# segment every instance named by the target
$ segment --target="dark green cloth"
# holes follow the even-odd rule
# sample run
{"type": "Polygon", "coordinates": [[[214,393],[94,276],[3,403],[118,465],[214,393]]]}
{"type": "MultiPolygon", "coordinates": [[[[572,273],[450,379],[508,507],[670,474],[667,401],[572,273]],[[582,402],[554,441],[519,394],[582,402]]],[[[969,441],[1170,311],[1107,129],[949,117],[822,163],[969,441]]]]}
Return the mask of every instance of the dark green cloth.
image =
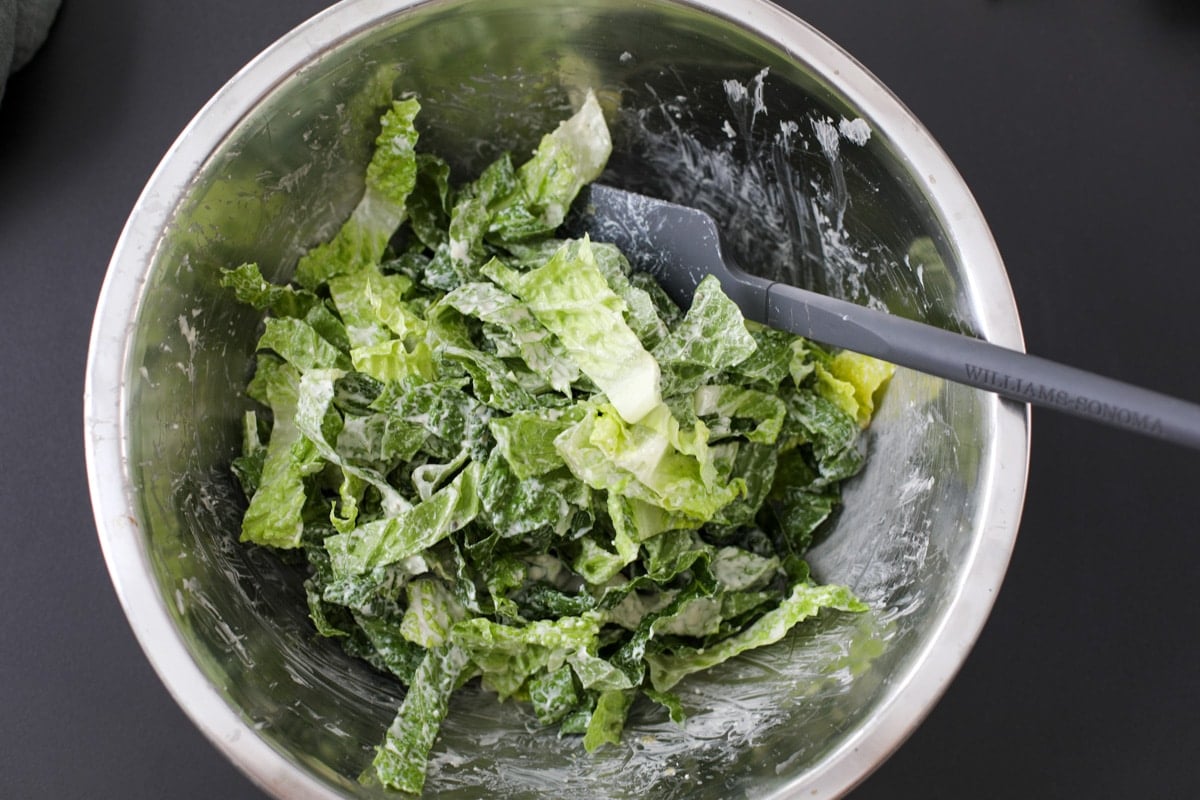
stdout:
{"type": "Polygon", "coordinates": [[[25,65],[45,40],[62,0],[0,0],[0,97],[2,97],[6,80],[11,73],[25,65]]]}

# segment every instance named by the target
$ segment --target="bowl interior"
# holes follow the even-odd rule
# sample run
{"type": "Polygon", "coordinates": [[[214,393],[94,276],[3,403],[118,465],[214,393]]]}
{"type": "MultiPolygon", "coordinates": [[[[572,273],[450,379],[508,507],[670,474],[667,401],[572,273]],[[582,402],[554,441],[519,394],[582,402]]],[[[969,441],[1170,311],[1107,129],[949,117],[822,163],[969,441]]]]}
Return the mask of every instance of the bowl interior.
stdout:
{"type": "MultiPolygon", "coordinates": [[[[201,114],[153,180],[113,261],[140,275],[123,362],[92,369],[121,369],[120,430],[138,543],[151,567],[144,576],[110,562],[116,584],[148,580],[169,624],[206,680],[252,733],[311,778],[303,791],[383,795],[356,783],[403,694],[393,683],[314,634],[306,613],[299,567],[237,542],[243,498],[227,466],[239,449],[243,394],[259,319],[217,286],[219,268],[255,260],[269,277],[285,278],[303,251],[332,233],[357,200],[378,114],[394,90],[421,98],[421,147],[449,158],[459,180],[470,176],[505,149],[521,157],[592,87],[602,98],[616,141],[607,181],[707,209],[719,218],[736,259],[750,270],[1019,346],[1015,312],[999,260],[966,192],[967,223],[953,213],[957,176],[901,107],[820,36],[765,2],[689,4],[656,0],[490,0],[339,5],[282,41],[234,81],[201,114]],[[929,168],[945,179],[940,190],[926,177],[929,168]],[[202,156],[189,165],[180,150],[202,156]]],[[[538,728],[530,712],[468,689],[455,700],[435,753],[427,792],[443,797],[764,797],[838,793],[863,776],[930,707],[982,624],[1011,547],[1024,479],[1025,414],[979,393],[901,370],[889,388],[868,438],[871,460],[846,491],[846,507],[810,559],[821,580],[849,584],[874,609],[866,615],[821,618],[784,641],[681,686],[690,719],[679,728],[653,707],[634,707],[623,745],[586,756],[579,743],[538,728]]],[[[180,701],[204,728],[205,712],[177,690],[180,701]]],[[[270,775],[243,760],[238,763],[271,790],[270,775]]]]}

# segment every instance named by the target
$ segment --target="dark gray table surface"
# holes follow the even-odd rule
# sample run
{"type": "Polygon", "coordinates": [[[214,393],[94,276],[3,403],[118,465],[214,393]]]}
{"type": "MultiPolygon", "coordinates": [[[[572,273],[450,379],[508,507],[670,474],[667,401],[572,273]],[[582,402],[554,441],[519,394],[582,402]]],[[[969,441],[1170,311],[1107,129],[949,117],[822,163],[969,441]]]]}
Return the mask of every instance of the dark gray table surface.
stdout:
{"type": "MultiPolygon", "coordinates": [[[[144,182],[174,137],[213,92],[260,49],[327,4],[318,0],[211,0],[201,3],[67,0],[46,48],[10,82],[0,113],[0,516],[0,798],[258,798],[261,794],[205,741],[167,695],[133,639],[112,591],[94,533],[83,466],[82,385],[91,314],[115,239],[144,182]]],[[[1004,253],[1031,352],[1200,401],[1196,305],[1200,289],[1200,5],[1188,0],[792,0],[784,3],[850,51],[898,95],[932,131],[971,186],[1004,253]]],[[[909,741],[852,795],[856,800],[910,798],[1194,797],[1200,794],[1200,535],[1200,454],[1048,413],[1035,412],[1027,505],[1012,565],[990,621],[950,691],[909,741]]]]}

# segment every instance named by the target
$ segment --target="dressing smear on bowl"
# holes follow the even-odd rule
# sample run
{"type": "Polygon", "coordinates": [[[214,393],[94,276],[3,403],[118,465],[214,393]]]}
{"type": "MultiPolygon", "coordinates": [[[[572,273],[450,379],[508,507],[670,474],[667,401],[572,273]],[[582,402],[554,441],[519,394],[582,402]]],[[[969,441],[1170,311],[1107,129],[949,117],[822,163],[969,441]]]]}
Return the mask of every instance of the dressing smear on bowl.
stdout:
{"type": "Polygon", "coordinates": [[[223,285],[266,314],[248,393],[260,406],[245,417],[243,454],[233,465],[249,503],[242,521],[242,541],[305,555],[308,611],[316,630],[406,686],[406,694],[362,780],[420,794],[435,741],[457,691],[468,683],[531,708],[539,725],[581,738],[586,750],[619,745],[630,710],[648,706],[684,724],[683,679],[781,639],[797,624],[822,613],[867,610],[847,588],[814,582],[804,557],[815,532],[841,505],[841,484],[864,464],[860,436],[890,367],[851,353],[832,353],[793,335],[747,322],[712,278],[701,283],[689,309],[679,309],[611,244],[560,237],[559,230],[579,189],[602,174],[612,147],[596,96],[589,93],[579,110],[546,136],[524,164],[504,155],[468,184],[452,184],[448,162],[418,147],[416,99],[396,101],[383,117],[361,200],[336,235],[301,258],[291,285],[270,284],[252,263],[225,270],[223,285]]]}

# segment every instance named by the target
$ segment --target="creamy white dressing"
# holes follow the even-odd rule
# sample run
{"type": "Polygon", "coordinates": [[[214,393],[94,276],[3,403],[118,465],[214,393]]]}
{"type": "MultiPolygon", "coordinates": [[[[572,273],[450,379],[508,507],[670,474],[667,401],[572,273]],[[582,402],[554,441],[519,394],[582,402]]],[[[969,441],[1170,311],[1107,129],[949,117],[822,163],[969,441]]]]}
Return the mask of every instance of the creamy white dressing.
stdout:
{"type": "Polygon", "coordinates": [[[851,120],[844,118],[839,121],[839,131],[844,138],[857,145],[862,146],[866,145],[870,138],[871,134],[871,130],[869,125],[865,120],[858,118],[851,120]]]}

